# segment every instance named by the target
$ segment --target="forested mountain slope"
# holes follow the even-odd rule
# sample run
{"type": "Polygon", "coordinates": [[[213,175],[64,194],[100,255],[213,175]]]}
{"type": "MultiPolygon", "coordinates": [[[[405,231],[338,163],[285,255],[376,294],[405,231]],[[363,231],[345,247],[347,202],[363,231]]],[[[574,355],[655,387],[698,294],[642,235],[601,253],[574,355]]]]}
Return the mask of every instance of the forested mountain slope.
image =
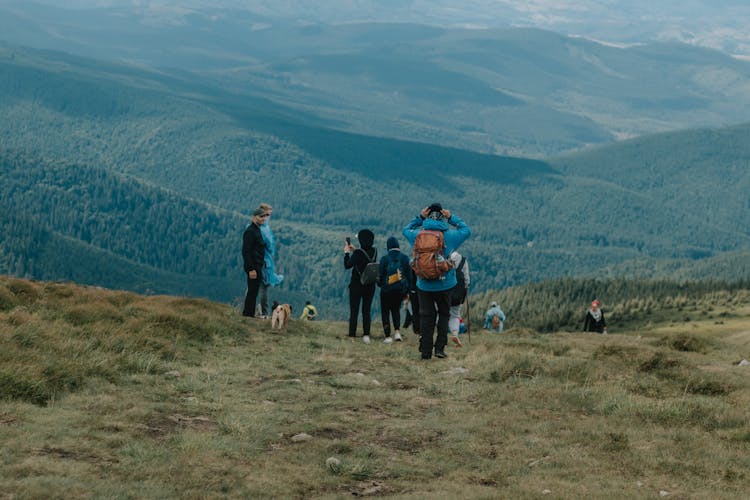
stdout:
{"type": "MultiPolygon", "coordinates": [[[[382,254],[386,237],[397,234],[421,207],[437,200],[466,220],[474,232],[464,249],[472,260],[475,290],[480,291],[558,276],[607,274],[654,275],[716,272],[731,280],[736,270],[709,263],[728,252],[739,255],[750,248],[747,226],[747,127],[692,131],[642,138],[580,154],[543,161],[483,154],[454,148],[341,132],[311,114],[301,116],[267,101],[249,99],[197,83],[188,76],[99,63],[61,54],[6,47],[0,54],[0,130],[2,174],[0,197],[8,208],[6,220],[21,213],[62,242],[77,241],[87,249],[104,251],[138,266],[184,277],[185,287],[164,290],[230,300],[243,293],[239,262],[240,235],[253,208],[263,200],[275,206],[274,227],[279,243],[279,269],[288,277],[280,293],[301,300],[312,297],[332,312],[345,295],[346,277],[341,264],[343,238],[366,226],[374,230],[382,254]]],[[[11,234],[2,243],[6,257],[3,271],[36,277],[43,268],[26,256],[19,268],[19,251],[9,252],[11,234]]],[[[61,279],[75,274],[45,272],[42,277],[61,279]]],[[[120,287],[143,290],[124,278],[120,287]]]]}

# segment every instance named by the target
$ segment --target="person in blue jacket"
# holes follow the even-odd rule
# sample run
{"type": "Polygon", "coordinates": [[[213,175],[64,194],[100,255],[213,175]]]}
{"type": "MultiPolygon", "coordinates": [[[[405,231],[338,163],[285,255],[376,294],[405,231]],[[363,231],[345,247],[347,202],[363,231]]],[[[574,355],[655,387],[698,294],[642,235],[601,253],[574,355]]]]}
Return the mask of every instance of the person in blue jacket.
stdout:
{"type": "Polygon", "coordinates": [[[272,310],[269,311],[268,302],[268,288],[280,285],[283,280],[283,276],[275,272],[274,258],[276,252],[274,236],[270,226],[270,219],[273,209],[268,203],[260,203],[259,208],[265,211],[265,223],[259,228],[265,244],[264,264],[259,290],[259,294],[261,309],[261,318],[269,318],[272,310]]]}
{"type": "Polygon", "coordinates": [[[391,344],[393,340],[402,341],[400,330],[401,319],[400,310],[402,302],[408,295],[410,286],[409,281],[411,276],[409,258],[401,252],[397,238],[392,236],[387,239],[387,255],[383,256],[379,263],[379,274],[378,283],[380,287],[381,315],[385,337],[384,343],[391,344]],[[393,324],[394,334],[393,339],[391,337],[391,319],[393,324]]]}
{"type": "MultiPolygon", "coordinates": [[[[435,279],[427,279],[417,275],[416,283],[418,292],[420,315],[420,346],[421,358],[425,360],[430,359],[434,350],[435,357],[440,358],[447,357],[444,349],[447,344],[450,312],[450,290],[457,284],[455,269],[450,268],[446,273],[435,279]],[[437,325],[437,337],[433,337],[437,325]],[[437,310],[437,324],[435,312],[437,310]]],[[[418,234],[423,230],[435,230],[443,232],[443,237],[445,246],[443,258],[449,261],[451,252],[457,249],[471,234],[471,230],[463,220],[436,202],[425,208],[403,229],[403,234],[413,247],[418,234]]]]}

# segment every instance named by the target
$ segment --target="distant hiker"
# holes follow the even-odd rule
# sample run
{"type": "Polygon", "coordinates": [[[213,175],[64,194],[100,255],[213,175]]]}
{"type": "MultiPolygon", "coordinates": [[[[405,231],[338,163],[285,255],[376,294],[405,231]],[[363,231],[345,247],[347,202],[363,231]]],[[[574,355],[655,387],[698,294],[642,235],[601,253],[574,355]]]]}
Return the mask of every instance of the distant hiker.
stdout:
{"type": "Polygon", "coordinates": [[[490,307],[487,311],[485,317],[485,323],[484,328],[497,333],[501,333],[503,330],[506,317],[504,313],[499,306],[497,302],[492,302],[490,307]]]}
{"type": "Polygon", "coordinates": [[[317,319],[317,310],[314,305],[312,305],[310,301],[306,301],[305,306],[299,319],[305,319],[311,321],[317,319]]]}
{"type": "Polygon", "coordinates": [[[403,234],[412,245],[414,257],[412,265],[417,278],[416,283],[418,292],[420,313],[420,350],[422,359],[431,359],[434,350],[436,358],[446,358],[445,350],[449,328],[450,306],[450,291],[456,284],[456,275],[449,259],[450,254],[460,246],[471,234],[471,230],[464,221],[436,202],[425,208],[403,229],[403,234]],[[433,339],[436,325],[436,309],[437,311],[437,338],[433,339]]]}
{"type": "Polygon", "coordinates": [[[585,318],[583,332],[596,332],[602,334],[607,334],[607,327],[603,312],[600,308],[600,303],[597,299],[593,300],[585,318]]]}
{"type": "Polygon", "coordinates": [[[264,224],[260,227],[265,244],[264,266],[259,291],[261,310],[261,317],[264,318],[270,317],[271,312],[268,308],[268,291],[269,287],[278,286],[283,280],[283,275],[279,275],[275,273],[274,259],[275,255],[275,242],[273,233],[270,227],[270,218],[272,214],[272,208],[269,204],[261,203],[259,208],[265,211],[266,216],[264,224]]]}
{"type": "Polygon", "coordinates": [[[377,251],[374,247],[374,233],[368,229],[363,229],[356,235],[361,248],[355,248],[348,238],[344,249],[344,269],[352,269],[349,287],[349,299],[350,311],[348,336],[352,339],[356,337],[356,333],[360,302],[362,306],[363,342],[369,345],[370,339],[371,317],[371,306],[375,291],[378,267],[377,260],[377,251]]]}
{"type": "Polygon", "coordinates": [[[400,332],[400,324],[401,320],[400,311],[401,303],[408,294],[409,287],[410,267],[409,258],[401,252],[397,238],[392,236],[387,239],[387,254],[381,258],[379,265],[379,273],[378,284],[381,289],[380,295],[382,324],[385,336],[384,343],[389,344],[394,340],[403,341],[400,332]],[[391,339],[391,318],[394,326],[394,337],[391,339]]]}
{"type": "Polygon", "coordinates": [[[461,255],[458,251],[454,251],[449,255],[452,265],[456,272],[456,285],[450,291],[451,302],[450,307],[449,329],[452,335],[451,339],[457,347],[462,347],[462,343],[458,336],[462,322],[461,315],[461,308],[467,297],[470,283],[469,265],[465,257],[461,255]]]}
{"type": "Polygon", "coordinates": [[[243,237],[242,253],[244,270],[247,278],[247,292],[244,305],[243,316],[250,317],[255,317],[256,305],[257,296],[262,278],[262,274],[264,266],[265,248],[265,243],[260,229],[266,218],[266,210],[259,208],[254,210],[251,224],[249,224],[244,232],[243,237]]]}

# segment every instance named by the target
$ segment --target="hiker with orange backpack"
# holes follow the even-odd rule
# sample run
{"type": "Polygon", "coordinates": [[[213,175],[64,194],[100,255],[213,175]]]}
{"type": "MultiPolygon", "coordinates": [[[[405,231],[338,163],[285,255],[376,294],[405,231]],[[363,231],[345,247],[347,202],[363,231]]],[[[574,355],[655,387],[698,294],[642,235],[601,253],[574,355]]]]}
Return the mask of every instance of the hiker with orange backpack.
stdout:
{"type": "Polygon", "coordinates": [[[445,349],[448,335],[451,298],[450,290],[457,285],[456,276],[449,257],[471,234],[471,230],[463,220],[437,203],[424,208],[404,229],[403,234],[412,245],[413,253],[412,266],[416,275],[420,314],[420,327],[421,333],[419,346],[422,360],[432,359],[433,351],[436,358],[446,358],[445,349]],[[437,325],[437,339],[433,337],[437,325]]]}

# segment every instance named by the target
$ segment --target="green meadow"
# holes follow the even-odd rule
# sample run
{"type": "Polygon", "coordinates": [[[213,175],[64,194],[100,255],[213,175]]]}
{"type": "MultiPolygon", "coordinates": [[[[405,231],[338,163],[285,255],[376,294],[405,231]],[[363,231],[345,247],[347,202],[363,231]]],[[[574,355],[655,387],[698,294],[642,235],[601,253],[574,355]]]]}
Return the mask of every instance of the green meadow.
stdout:
{"type": "Polygon", "coordinates": [[[711,315],[688,315],[682,306],[647,322],[611,322],[610,335],[553,332],[542,334],[517,322],[501,335],[479,330],[480,317],[472,317],[475,328],[461,349],[449,345],[448,359],[419,360],[416,336],[408,330],[404,342],[384,346],[379,323],[373,323],[373,343],[350,342],[344,322],[291,322],[286,332],[271,331],[269,321],[242,318],[233,307],[208,301],[167,296],[148,296],[69,284],[0,278],[0,498],[346,498],[357,496],[408,498],[738,498],[746,495],[750,476],[750,367],[739,363],[750,356],[750,294],[743,290],[691,306],[711,309],[711,315]]]}

